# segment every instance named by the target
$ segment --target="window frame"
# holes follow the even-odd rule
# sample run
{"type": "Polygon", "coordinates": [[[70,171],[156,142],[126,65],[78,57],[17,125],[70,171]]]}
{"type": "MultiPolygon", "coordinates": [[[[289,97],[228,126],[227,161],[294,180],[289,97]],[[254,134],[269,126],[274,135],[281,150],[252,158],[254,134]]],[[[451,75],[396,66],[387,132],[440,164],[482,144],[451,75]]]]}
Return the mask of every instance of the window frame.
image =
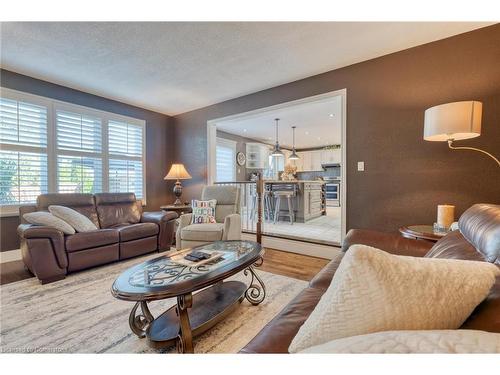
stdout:
{"type": "MultiPolygon", "coordinates": [[[[142,154],[141,159],[143,168],[142,173],[142,188],[143,196],[140,198],[144,207],[146,203],[146,127],[146,121],[141,119],[135,118],[84,106],[45,97],[11,89],[0,86],[0,96],[11,100],[22,101],[46,107],[47,109],[47,148],[46,146],[48,178],[48,193],[57,193],[58,187],[57,156],[61,155],[74,156],[88,155],[90,157],[102,158],[102,191],[105,192],[109,191],[109,162],[108,121],[114,121],[125,122],[133,125],[140,126],[142,131],[142,154]],[[84,151],[57,150],[57,119],[56,114],[57,110],[72,112],[87,116],[98,117],[101,121],[101,136],[102,142],[101,149],[101,153],[92,153],[84,151]]],[[[29,204],[0,205],[0,217],[19,216],[19,207],[29,204]]],[[[0,142],[0,149],[5,150],[19,151],[20,152],[30,148],[28,146],[2,146],[0,142]]]]}
{"type": "MultiPolygon", "coordinates": [[[[223,181],[226,182],[232,182],[236,181],[237,173],[236,159],[237,149],[237,141],[232,140],[220,137],[216,137],[216,145],[215,160],[217,164],[217,146],[219,145],[223,147],[227,147],[232,149],[234,154],[233,163],[233,175],[231,181],[223,181]]],[[[216,167],[215,180],[217,182],[222,182],[218,180],[217,172],[217,168],[216,167]]]]}

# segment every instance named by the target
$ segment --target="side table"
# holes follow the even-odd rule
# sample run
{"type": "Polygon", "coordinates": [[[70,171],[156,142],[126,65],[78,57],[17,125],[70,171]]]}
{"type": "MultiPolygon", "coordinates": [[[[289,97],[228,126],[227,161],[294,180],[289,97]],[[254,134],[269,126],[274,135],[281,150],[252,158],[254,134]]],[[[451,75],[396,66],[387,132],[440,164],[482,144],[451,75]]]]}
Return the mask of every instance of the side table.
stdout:
{"type": "Polygon", "coordinates": [[[403,237],[413,239],[428,240],[426,241],[436,242],[448,233],[438,232],[434,231],[433,225],[410,225],[408,226],[403,226],[399,228],[399,231],[403,237]]]}
{"type": "Polygon", "coordinates": [[[192,212],[192,208],[191,205],[162,205],[164,206],[160,206],[160,209],[164,211],[172,211],[176,212],[179,216],[183,214],[190,213],[192,212]]]}
{"type": "MultiPolygon", "coordinates": [[[[191,213],[192,209],[191,205],[162,205],[164,206],[160,206],[160,209],[164,211],[172,211],[177,213],[179,217],[184,214],[191,213]]],[[[172,245],[176,245],[176,233],[179,223],[178,218],[174,226],[174,231],[172,245]]]]}

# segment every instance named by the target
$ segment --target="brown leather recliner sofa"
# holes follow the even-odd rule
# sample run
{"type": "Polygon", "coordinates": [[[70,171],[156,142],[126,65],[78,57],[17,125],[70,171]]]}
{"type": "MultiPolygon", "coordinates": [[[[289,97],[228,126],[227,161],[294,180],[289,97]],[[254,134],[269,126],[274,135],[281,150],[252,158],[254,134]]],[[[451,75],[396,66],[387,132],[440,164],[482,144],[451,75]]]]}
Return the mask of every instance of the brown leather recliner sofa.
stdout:
{"type": "Polygon", "coordinates": [[[175,220],[178,216],[173,212],[143,212],[141,201],[136,199],[135,194],[131,193],[68,194],[41,194],[37,199],[37,205],[20,207],[21,224],[18,228],[18,233],[21,239],[21,250],[24,264],[43,284],[63,279],[68,273],[156,251],[165,251],[170,249],[173,239],[175,220]],[[59,205],[72,208],[90,219],[100,229],[93,231],[76,233],[72,235],[65,235],[60,231],[51,227],[27,224],[23,217],[24,213],[38,211],[47,211],[49,205],[59,205]]]}
{"type": "MultiPolygon", "coordinates": [[[[372,246],[393,254],[410,256],[440,258],[472,260],[489,262],[500,266],[500,205],[478,204],[468,209],[459,219],[459,229],[448,234],[435,243],[422,240],[405,239],[399,235],[368,230],[351,230],[347,235],[341,248],[344,253],[352,244],[362,244],[372,246]]],[[[301,326],[309,316],[330,284],[343,256],[343,252],[325,266],[313,279],[305,289],[294,299],[271,321],[242,349],[240,353],[288,353],[288,347],[301,326]]],[[[500,277],[498,277],[487,298],[479,305],[461,327],[461,329],[473,329],[500,333],[500,277]]]]}

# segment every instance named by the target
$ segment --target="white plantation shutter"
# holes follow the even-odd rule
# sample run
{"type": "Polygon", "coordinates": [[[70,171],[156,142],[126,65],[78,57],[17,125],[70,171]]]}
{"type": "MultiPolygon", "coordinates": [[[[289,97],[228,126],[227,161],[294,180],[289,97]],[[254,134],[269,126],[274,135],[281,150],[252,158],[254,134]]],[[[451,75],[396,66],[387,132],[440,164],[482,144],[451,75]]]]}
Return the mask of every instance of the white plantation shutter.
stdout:
{"type": "Polygon", "coordinates": [[[0,103],[0,205],[16,205],[36,202],[37,195],[48,192],[47,143],[47,107],[28,102],[15,100],[2,97],[0,103]]]}
{"type": "Polygon", "coordinates": [[[144,154],[145,122],[141,120],[48,99],[0,87],[0,206],[1,214],[18,214],[18,205],[36,202],[37,195],[50,192],[71,193],[124,192],[134,192],[145,204],[145,158],[144,154]]]}
{"type": "Polygon", "coordinates": [[[93,117],[58,110],[56,113],[57,135],[57,146],[58,150],[70,150],[75,151],[100,152],[102,148],[101,119],[93,117]]]}
{"type": "Polygon", "coordinates": [[[144,128],[142,125],[135,124],[119,121],[109,120],[108,125],[109,159],[109,168],[108,172],[109,188],[109,192],[134,192],[137,198],[144,198],[143,184],[144,180],[144,161],[143,156],[144,128]]]}
{"type": "Polygon", "coordinates": [[[82,113],[56,109],[56,128],[57,150],[57,191],[61,193],[95,193],[103,191],[102,148],[102,122],[100,118],[82,113]]]}
{"type": "Polygon", "coordinates": [[[216,147],[216,182],[226,182],[235,181],[236,177],[236,143],[232,141],[220,138],[217,138],[216,147]]]}

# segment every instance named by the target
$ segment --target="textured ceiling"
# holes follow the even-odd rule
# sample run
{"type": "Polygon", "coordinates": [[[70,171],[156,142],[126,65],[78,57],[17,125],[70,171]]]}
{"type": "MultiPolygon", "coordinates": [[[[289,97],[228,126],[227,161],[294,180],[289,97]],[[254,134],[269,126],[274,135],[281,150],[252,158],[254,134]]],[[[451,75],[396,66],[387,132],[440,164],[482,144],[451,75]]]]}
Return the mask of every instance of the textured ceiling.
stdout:
{"type": "Polygon", "coordinates": [[[222,22],[204,23],[187,22],[181,23],[126,23],[107,22],[59,23],[55,22],[33,23],[1,23],[1,66],[6,69],[159,112],[174,115],[369,59],[485,26],[489,23],[368,23],[364,22],[354,23],[329,22],[317,23],[264,23],[222,22]]]}
{"type": "Polygon", "coordinates": [[[319,147],[336,144],[341,144],[341,97],[334,97],[313,102],[294,105],[234,119],[217,122],[217,130],[220,130],[271,144],[275,142],[275,118],[279,118],[279,142],[281,146],[291,149],[293,140],[291,125],[296,127],[295,145],[297,149],[319,147]]]}

